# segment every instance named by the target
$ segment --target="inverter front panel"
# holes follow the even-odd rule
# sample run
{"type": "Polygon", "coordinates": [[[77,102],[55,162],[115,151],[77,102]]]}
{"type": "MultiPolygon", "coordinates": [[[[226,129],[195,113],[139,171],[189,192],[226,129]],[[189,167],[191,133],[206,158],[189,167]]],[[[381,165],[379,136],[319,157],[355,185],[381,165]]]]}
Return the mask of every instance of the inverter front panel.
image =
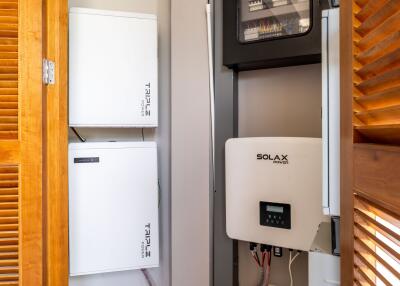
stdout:
{"type": "Polygon", "coordinates": [[[272,138],[241,138],[228,140],[226,144],[226,206],[227,232],[228,236],[234,239],[308,251],[317,233],[320,223],[324,221],[321,203],[322,195],[322,146],[320,138],[272,138]]]}
{"type": "Polygon", "coordinates": [[[158,60],[157,49],[157,20],[154,15],[118,12],[79,8],[72,8],[70,12],[69,43],[69,125],[77,127],[156,127],[158,123],[158,75],[157,64],[158,60]]]}
{"type": "Polygon", "coordinates": [[[151,142],[127,142],[125,143],[74,143],[69,145],[69,229],[70,251],[70,275],[73,276],[154,267],[159,265],[158,195],[157,160],[156,144],[151,142]]]}

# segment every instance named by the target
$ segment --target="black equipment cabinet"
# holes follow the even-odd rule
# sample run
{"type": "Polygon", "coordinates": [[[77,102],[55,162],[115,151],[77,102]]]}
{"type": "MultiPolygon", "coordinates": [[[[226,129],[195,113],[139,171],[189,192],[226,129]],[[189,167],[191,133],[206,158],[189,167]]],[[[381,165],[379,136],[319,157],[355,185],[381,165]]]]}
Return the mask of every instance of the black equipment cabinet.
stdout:
{"type": "Polygon", "coordinates": [[[317,63],[321,61],[321,8],[318,0],[223,0],[223,64],[229,68],[239,71],[317,63]]]}

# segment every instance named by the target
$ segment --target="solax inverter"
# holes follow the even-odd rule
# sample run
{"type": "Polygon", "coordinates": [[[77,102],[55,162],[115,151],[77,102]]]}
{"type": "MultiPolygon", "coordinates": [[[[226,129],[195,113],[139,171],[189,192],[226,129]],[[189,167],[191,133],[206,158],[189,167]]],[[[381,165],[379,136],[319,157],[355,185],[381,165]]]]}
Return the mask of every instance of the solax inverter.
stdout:
{"type": "Polygon", "coordinates": [[[157,64],[158,60],[157,49],[157,19],[155,15],[100,10],[80,8],[71,8],[69,22],[69,125],[75,127],[156,127],[158,123],[158,77],[157,64]]]}
{"type": "Polygon", "coordinates": [[[321,138],[249,138],[229,139],[226,144],[226,205],[227,233],[230,238],[301,250],[309,251],[321,223],[324,219],[321,203],[322,197],[322,147],[321,138]]]}
{"type": "Polygon", "coordinates": [[[128,270],[155,267],[159,265],[158,195],[157,160],[156,142],[125,142],[109,143],[70,143],[69,148],[69,228],[70,272],[71,276],[128,270]]]}

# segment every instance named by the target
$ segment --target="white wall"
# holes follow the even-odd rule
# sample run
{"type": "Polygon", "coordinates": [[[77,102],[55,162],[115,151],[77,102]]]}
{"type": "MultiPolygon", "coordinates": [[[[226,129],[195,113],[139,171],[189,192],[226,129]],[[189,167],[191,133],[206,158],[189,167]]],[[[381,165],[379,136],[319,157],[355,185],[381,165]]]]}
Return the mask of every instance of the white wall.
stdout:
{"type": "MultiPolygon", "coordinates": [[[[128,11],[143,13],[150,13],[154,14],[157,13],[157,0],[69,0],[70,7],[80,7],[102,9],[113,10],[128,11]]],[[[163,2],[169,2],[164,0],[163,2]]]]}
{"type": "MultiPolygon", "coordinates": [[[[80,7],[126,11],[157,14],[159,25],[159,127],[156,129],[145,129],[145,136],[146,140],[156,140],[158,144],[159,174],[161,189],[160,220],[160,267],[149,271],[154,281],[155,286],[166,286],[170,285],[170,193],[170,0],[69,0],[70,7],[80,7]]],[[[148,285],[141,271],[127,271],[107,274],[84,276],[77,278],[73,278],[69,281],[71,286],[108,286],[112,285],[119,286],[134,286],[148,285]]],[[[80,128],[79,133],[89,141],[115,140],[119,141],[138,140],[142,140],[141,129],[104,129],[80,128]]],[[[74,135],[70,132],[70,141],[77,141],[74,135]]]]}
{"type": "Polygon", "coordinates": [[[171,0],[171,47],[172,107],[171,111],[172,125],[171,145],[172,197],[172,286],[205,286],[210,284],[210,269],[211,265],[210,254],[210,197],[209,193],[210,179],[210,114],[206,22],[205,7],[207,0],[171,0]]]}
{"type": "MultiPolygon", "coordinates": [[[[321,66],[318,64],[301,66],[243,72],[239,73],[239,137],[287,136],[292,137],[321,137],[321,66]]],[[[257,270],[250,254],[248,242],[239,242],[239,275],[240,285],[257,285],[257,270]]],[[[288,254],[286,250],[282,258],[272,258],[271,275],[271,284],[278,286],[284,286],[289,285],[288,264],[288,254]]],[[[307,253],[302,253],[292,266],[294,277],[295,286],[308,286],[308,258],[307,253]]]]}
{"type": "Polygon", "coordinates": [[[309,65],[252,71],[244,72],[239,73],[239,80],[238,84],[239,92],[239,133],[240,137],[251,136],[278,136],[321,137],[322,133],[321,116],[321,67],[319,63],[314,65],[309,65]]]}

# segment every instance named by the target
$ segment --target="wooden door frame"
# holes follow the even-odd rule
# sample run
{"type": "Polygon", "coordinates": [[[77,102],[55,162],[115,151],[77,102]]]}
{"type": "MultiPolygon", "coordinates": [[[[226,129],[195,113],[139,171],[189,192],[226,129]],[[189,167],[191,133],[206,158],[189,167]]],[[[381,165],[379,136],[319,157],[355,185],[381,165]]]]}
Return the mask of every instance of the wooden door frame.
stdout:
{"type": "Polygon", "coordinates": [[[353,242],[354,238],[353,231],[353,219],[354,221],[353,210],[353,135],[352,116],[353,112],[352,108],[353,76],[353,48],[352,1],[341,1],[340,14],[340,69],[341,79],[340,77],[341,93],[341,169],[340,173],[341,179],[341,229],[340,233],[341,261],[341,286],[348,286],[353,285],[354,277],[353,278],[354,260],[353,256],[354,250],[353,242]]]}
{"type": "Polygon", "coordinates": [[[10,163],[19,164],[19,285],[23,286],[36,285],[42,285],[43,277],[43,213],[42,209],[43,195],[43,159],[42,155],[44,150],[43,133],[43,101],[42,70],[43,40],[42,17],[43,8],[41,0],[18,0],[18,7],[18,93],[18,104],[19,108],[18,121],[19,128],[18,133],[18,141],[8,141],[13,145],[3,148],[10,154],[15,153],[18,157],[10,158],[10,163]]]}
{"type": "Polygon", "coordinates": [[[45,153],[44,204],[44,261],[45,269],[43,285],[54,286],[68,286],[69,269],[68,240],[68,0],[45,0],[45,21],[46,25],[45,32],[45,58],[55,62],[55,84],[47,86],[45,90],[46,105],[45,114],[46,118],[45,135],[46,148],[45,153]]]}

